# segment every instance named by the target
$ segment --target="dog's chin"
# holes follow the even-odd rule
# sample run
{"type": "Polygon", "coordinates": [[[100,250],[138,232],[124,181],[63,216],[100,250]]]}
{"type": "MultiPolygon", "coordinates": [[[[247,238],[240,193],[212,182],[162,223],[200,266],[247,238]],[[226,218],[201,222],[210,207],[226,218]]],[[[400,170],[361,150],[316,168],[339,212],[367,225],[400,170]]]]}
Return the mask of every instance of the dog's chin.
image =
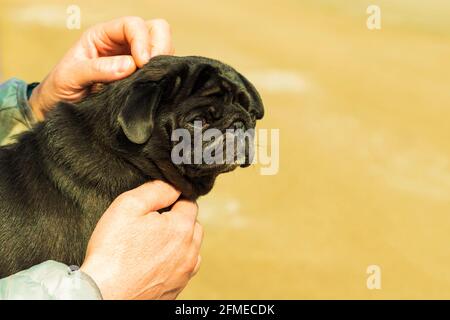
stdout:
{"type": "Polygon", "coordinates": [[[191,179],[195,179],[201,177],[215,177],[221,174],[233,171],[241,165],[236,163],[230,164],[223,163],[225,164],[212,164],[190,165],[185,165],[184,167],[185,175],[191,179]]]}

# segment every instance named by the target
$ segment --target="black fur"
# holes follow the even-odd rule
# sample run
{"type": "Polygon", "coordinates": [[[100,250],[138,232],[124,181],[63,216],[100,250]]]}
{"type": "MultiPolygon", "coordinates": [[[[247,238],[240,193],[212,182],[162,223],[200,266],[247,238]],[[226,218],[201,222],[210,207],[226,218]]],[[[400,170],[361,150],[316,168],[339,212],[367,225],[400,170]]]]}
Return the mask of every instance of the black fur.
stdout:
{"type": "Polygon", "coordinates": [[[237,120],[244,122],[247,128],[253,128],[257,119],[263,117],[263,106],[257,91],[245,78],[230,67],[218,61],[199,57],[177,57],[161,56],[153,59],[144,67],[126,79],[110,84],[76,104],[61,103],[47,115],[46,120],[20,136],[17,143],[0,148],[0,278],[30,267],[38,263],[51,259],[68,264],[81,265],[88,240],[100,216],[117,196],[150,180],[159,179],[169,182],[181,191],[184,197],[194,199],[210,191],[217,175],[230,169],[200,165],[175,165],[171,162],[170,153],[173,146],[170,136],[173,129],[181,127],[189,128],[189,123],[198,115],[207,118],[209,125],[221,129],[229,128],[237,120]]]}

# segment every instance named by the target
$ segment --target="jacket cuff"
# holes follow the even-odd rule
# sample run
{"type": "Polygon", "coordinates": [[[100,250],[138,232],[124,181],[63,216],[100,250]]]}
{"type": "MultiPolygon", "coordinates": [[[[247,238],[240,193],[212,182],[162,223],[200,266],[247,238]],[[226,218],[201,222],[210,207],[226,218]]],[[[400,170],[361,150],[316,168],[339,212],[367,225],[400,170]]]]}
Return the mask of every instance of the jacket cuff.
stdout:
{"type": "Polygon", "coordinates": [[[18,107],[29,129],[36,121],[34,114],[28,100],[29,100],[29,95],[31,95],[32,90],[36,87],[38,83],[33,83],[29,85],[23,81],[18,79],[11,79],[17,81],[17,97],[18,107]]]}
{"type": "Polygon", "coordinates": [[[27,91],[29,91],[30,86],[21,80],[13,78],[4,83],[0,84],[0,145],[5,145],[16,141],[16,136],[20,133],[29,130],[36,121],[31,108],[28,102],[27,91]]]}
{"type": "Polygon", "coordinates": [[[31,107],[28,102],[28,92],[36,87],[36,83],[30,84],[30,89],[28,84],[22,80],[16,78],[12,78],[5,82],[0,84],[0,111],[11,109],[18,109],[20,112],[21,119],[15,119],[20,122],[21,122],[29,128],[36,122],[36,120],[31,107]]]}
{"type": "Polygon", "coordinates": [[[24,299],[35,300],[47,299],[52,300],[100,300],[102,297],[99,289],[95,283],[87,274],[61,263],[54,261],[47,261],[31,268],[20,272],[4,279],[0,280],[0,298],[18,300],[24,299]]]}

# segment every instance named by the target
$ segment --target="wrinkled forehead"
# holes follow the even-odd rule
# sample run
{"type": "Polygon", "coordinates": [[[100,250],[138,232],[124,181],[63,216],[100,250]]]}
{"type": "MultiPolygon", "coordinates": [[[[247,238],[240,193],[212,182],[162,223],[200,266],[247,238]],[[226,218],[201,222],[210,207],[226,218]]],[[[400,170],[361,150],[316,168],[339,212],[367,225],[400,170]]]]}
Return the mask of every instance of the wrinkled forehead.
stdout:
{"type": "Polygon", "coordinates": [[[144,76],[151,80],[156,81],[163,79],[165,77],[175,76],[188,77],[196,77],[198,74],[207,69],[211,72],[216,74],[222,78],[228,80],[233,83],[237,83],[242,82],[237,71],[230,66],[220,61],[208,58],[196,56],[176,57],[178,56],[156,56],[150,60],[150,62],[143,67],[142,71],[144,76]]]}

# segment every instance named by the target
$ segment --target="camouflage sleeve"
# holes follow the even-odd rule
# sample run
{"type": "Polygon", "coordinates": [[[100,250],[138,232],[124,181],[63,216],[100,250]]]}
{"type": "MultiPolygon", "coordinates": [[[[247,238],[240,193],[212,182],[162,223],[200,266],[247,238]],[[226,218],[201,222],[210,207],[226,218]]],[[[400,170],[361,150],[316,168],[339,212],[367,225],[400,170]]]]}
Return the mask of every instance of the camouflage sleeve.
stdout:
{"type": "Polygon", "coordinates": [[[22,132],[30,129],[35,120],[33,113],[28,103],[27,90],[28,85],[24,81],[13,78],[2,84],[0,84],[0,145],[4,145],[9,144],[15,141],[15,136],[22,132]]]}

